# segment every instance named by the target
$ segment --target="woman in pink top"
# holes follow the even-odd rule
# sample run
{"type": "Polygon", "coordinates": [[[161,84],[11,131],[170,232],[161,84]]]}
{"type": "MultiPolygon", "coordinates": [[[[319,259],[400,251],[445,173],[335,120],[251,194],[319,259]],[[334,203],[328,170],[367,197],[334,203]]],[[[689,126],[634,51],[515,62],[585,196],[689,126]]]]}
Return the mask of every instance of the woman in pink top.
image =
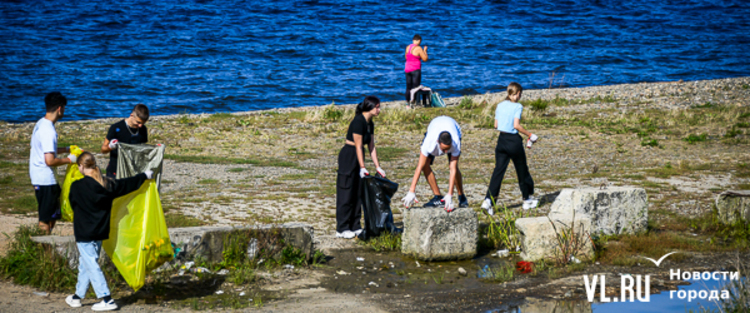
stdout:
{"type": "Polygon", "coordinates": [[[412,102],[410,90],[421,85],[421,61],[428,61],[427,46],[423,47],[425,48],[420,47],[421,39],[421,35],[415,35],[413,38],[413,43],[406,48],[405,56],[406,62],[405,68],[406,78],[406,98],[408,104],[412,102]]]}

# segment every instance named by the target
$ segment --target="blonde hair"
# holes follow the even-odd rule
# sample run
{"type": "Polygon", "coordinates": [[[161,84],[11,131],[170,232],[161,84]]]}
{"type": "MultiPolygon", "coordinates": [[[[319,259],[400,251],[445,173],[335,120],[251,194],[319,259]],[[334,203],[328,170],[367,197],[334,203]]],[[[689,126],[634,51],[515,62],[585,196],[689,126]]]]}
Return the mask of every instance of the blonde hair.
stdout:
{"type": "Polygon", "coordinates": [[[96,159],[95,159],[94,155],[89,152],[83,152],[77,159],[77,164],[83,173],[82,169],[93,169],[94,173],[91,177],[101,184],[103,187],[108,188],[110,182],[109,178],[104,177],[96,163],[96,159]]]}
{"type": "Polygon", "coordinates": [[[508,86],[507,90],[508,94],[505,100],[510,100],[510,97],[517,94],[521,93],[523,90],[522,86],[519,84],[515,82],[511,82],[508,86]]]}

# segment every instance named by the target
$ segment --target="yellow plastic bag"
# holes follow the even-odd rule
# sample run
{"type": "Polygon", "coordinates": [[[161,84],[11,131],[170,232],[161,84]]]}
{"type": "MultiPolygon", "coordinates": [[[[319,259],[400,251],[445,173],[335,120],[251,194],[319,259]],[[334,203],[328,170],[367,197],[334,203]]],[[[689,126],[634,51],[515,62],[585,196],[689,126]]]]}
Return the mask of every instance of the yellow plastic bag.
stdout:
{"type": "MultiPolygon", "coordinates": [[[[84,177],[84,175],[80,172],[77,164],[68,164],[64,181],[62,187],[62,191],[60,197],[60,201],[63,220],[71,222],[73,221],[73,211],[69,199],[70,188],[72,183],[84,177]]],[[[73,154],[77,157],[81,155],[84,151],[77,146],[73,145],[69,147],[72,155],[73,154]]]]}
{"type": "Polygon", "coordinates": [[[173,258],[173,251],[164,216],[157,186],[154,180],[150,178],[136,191],[118,198],[113,201],[109,239],[102,242],[104,249],[127,283],[136,291],[144,285],[145,275],[173,258]]]}

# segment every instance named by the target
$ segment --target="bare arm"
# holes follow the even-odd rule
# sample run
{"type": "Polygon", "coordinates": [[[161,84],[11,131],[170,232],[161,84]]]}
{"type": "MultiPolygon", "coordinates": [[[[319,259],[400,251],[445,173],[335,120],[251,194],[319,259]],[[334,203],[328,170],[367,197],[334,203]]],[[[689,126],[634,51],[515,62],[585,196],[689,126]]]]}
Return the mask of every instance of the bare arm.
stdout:
{"type": "Polygon", "coordinates": [[[368,143],[368,148],[370,152],[371,157],[376,168],[380,168],[379,161],[377,155],[375,144],[375,139],[374,135],[373,135],[369,144],[368,143]]]}
{"type": "Polygon", "coordinates": [[[498,126],[498,122],[496,118],[494,121],[494,127],[496,130],[498,126]]]}
{"type": "Polygon", "coordinates": [[[514,128],[520,132],[528,137],[532,136],[531,135],[531,132],[528,131],[521,126],[520,121],[518,118],[514,118],[514,128]]]}
{"type": "Polygon", "coordinates": [[[56,158],[54,153],[45,153],[44,158],[45,156],[45,163],[50,167],[56,167],[61,165],[70,164],[72,163],[70,159],[68,158],[56,158]]]}
{"type": "Polygon", "coordinates": [[[427,47],[426,46],[423,50],[421,47],[416,47],[414,52],[418,53],[416,55],[420,57],[422,61],[426,61],[428,60],[428,56],[426,52],[427,47]]]}
{"type": "Polygon", "coordinates": [[[105,138],[101,148],[101,152],[104,153],[108,153],[112,151],[109,147],[110,140],[109,140],[105,138]]]}
{"type": "Polygon", "coordinates": [[[420,175],[420,173],[425,165],[427,161],[427,157],[425,156],[420,152],[420,155],[417,167],[415,171],[409,191],[410,192],[415,192],[416,188],[420,175]]]}
{"type": "Polygon", "coordinates": [[[59,154],[64,153],[70,153],[70,148],[68,147],[58,147],[57,149],[57,153],[59,154]]]}
{"type": "Polygon", "coordinates": [[[449,167],[450,172],[449,177],[449,184],[448,195],[452,195],[453,190],[456,183],[457,166],[459,157],[455,156],[452,156],[450,160],[449,167]]]}
{"type": "Polygon", "coordinates": [[[362,135],[357,134],[353,134],[353,138],[354,140],[357,157],[360,168],[365,168],[364,157],[363,152],[363,148],[362,135]]]}

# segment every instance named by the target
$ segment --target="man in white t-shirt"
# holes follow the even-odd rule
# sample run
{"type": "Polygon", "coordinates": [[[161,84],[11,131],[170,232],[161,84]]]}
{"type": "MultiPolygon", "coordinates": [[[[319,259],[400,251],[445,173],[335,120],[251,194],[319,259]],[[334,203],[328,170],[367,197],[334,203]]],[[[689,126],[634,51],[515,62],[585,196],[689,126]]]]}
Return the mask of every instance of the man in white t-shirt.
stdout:
{"type": "Polygon", "coordinates": [[[56,180],[52,167],[68,164],[76,162],[76,156],[71,154],[66,158],[57,158],[57,153],[70,153],[69,148],[57,148],[57,135],[54,124],[63,117],[67,100],[60,92],[52,92],[45,97],[46,115],[37,122],[32,133],[30,145],[29,173],[38,204],[39,220],[39,227],[48,234],[50,234],[57,220],[61,219],[60,203],[59,201],[61,190],[56,180]]]}
{"type": "Polygon", "coordinates": [[[461,152],[461,130],[459,125],[453,118],[446,116],[439,116],[432,120],[429,125],[421,146],[418,164],[408,193],[402,200],[406,207],[410,207],[413,203],[418,202],[415,194],[416,186],[420,176],[421,171],[424,175],[433,192],[434,196],[431,200],[424,204],[424,207],[444,207],[446,211],[450,212],[455,208],[452,198],[452,194],[455,186],[458,192],[459,208],[468,207],[468,202],[463,189],[461,172],[458,167],[458,162],[461,152]],[[434,173],[431,169],[431,165],[434,161],[435,157],[446,154],[448,158],[450,171],[448,193],[443,197],[440,192],[434,173]]]}

